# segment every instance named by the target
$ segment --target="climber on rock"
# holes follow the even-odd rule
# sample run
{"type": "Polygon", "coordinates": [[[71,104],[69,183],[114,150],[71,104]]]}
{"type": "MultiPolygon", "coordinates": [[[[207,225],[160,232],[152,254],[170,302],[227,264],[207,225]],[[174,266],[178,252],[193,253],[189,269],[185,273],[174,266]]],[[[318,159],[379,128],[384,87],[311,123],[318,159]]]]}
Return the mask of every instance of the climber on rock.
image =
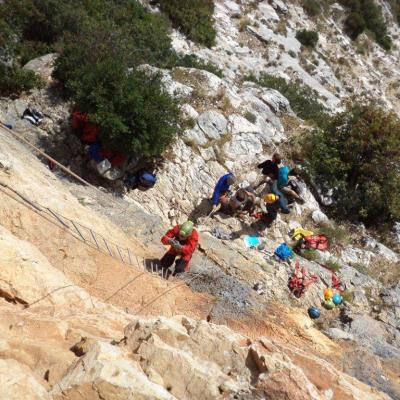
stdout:
{"type": "Polygon", "coordinates": [[[193,228],[195,224],[191,221],[187,221],[180,225],[178,224],[167,232],[161,239],[162,244],[171,246],[165,255],[160,260],[162,268],[166,270],[171,267],[174,262],[175,261],[175,269],[173,275],[180,273],[189,271],[189,263],[196,248],[198,243],[199,237],[197,230],[193,228]],[[174,260],[178,257],[178,259],[174,260]]]}
{"type": "Polygon", "coordinates": [[[256,203],[260,208],[262,212],[261,215],[257,214],[256,215],[262,222],[266,223],[267,227],[270,227],[277,217],[278,212],[280,207],[279,200],[279,196],[272,193],[268,193],[262,198],[258,198],[256,203]]]}
{"type": "Polygon", "coordinates": [[[236,182],[236,177],[232,173],[228,173],[220,177],[215,187],[212,198],[212,207],[214,212],[217,208],[220,203],[222,207],[226,207],[229,201],[229,195],[231,190],[231,186],[236,182]]]}
{"type": "Polygon", "coordinates": [[[281,158],[280,154],[276,153],[274,153],[271,160],[267,160],[259,164],[257,167],[258,168],[262,170],[263,178],[255,185],[254,189],[256,189],[260,186],[267,183],[272,183],[272,182],[277,180],[278,178],[279,166],[281,163],[281,158]]]}
{"type": "Polygon", "coordinates": [[[286,200],[289,197],[301,204],[304,204],[304,200],[293,188],[297,187],[296,182],[297,179],[293,172],[289,168],[288,166],[283,166],[279,168],[277,181],[274,182],[272,186],[272,191],[279,196],[284,195],[286,200]]]}
{"type": "Polygon", "coordinates": [[[241,218],[246,214],[251,214],[254,212],[256,205],[256,195],[250,191],[243,188],[241,188],[230,198],[229,204],[230,210],[232,214],[241,218]]]}

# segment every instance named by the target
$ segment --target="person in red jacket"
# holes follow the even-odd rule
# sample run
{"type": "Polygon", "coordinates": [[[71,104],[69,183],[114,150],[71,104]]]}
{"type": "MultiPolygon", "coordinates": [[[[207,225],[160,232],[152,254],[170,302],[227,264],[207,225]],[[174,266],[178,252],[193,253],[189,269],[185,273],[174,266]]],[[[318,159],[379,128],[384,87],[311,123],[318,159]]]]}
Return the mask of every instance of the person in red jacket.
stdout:
{"type": "Polygon", "coordinates": [[[161,259],[161,266],[163,269],[167,269],[172,266],[173,262],[175,261],[175,270],[173,275],[184,272],[188,272],[189,268],[189,263],[197,246],[199,238],[198,232],[194,228],[194,223],[191,221],[187,221],[181,225],[177,225],[168,231],[161,239],[162,244],[171,246],[165,255],[161,259]],[[178,259],[174,260],[178,257],[178,259]]]}

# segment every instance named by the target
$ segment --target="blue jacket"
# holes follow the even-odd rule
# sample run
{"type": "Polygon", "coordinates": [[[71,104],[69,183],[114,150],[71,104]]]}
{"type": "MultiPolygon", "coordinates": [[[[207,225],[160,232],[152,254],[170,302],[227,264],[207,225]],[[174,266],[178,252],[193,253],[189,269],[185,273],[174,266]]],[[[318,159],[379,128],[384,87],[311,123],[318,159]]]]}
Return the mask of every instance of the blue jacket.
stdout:
{"type": "Polygon", "coordinates": [[[279,167],[278,175],[278,179],[277,184],[278,188],[280,188],[286,185],[288,185],[287,184],[289,180],[289,172],[290,170],[288,166],[284,166],[280,168],[279,167]]]}
{"type": "Polygon", "coordinates": [[[230,186],[227,182],[228,178],[232,176],[233,176],[232,172],[227,174],[223,175],[218,181],[215,187],[214,192],[212,198],[212,204],[216,206],[219,202],[220,196],[225,192],[229,191],[230,186]]]}

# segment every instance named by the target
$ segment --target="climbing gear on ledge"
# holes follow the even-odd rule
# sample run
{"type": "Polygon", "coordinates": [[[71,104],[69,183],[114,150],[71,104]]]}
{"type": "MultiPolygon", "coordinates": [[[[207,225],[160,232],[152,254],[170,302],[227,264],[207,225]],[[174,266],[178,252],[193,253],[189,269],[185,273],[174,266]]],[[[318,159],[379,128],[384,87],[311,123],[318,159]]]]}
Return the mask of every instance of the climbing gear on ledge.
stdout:
{"type": "Polygon", "coordinates": [[[289,258],[293,256],[293,253],[286,243],[282,243],[282,244],[278,246],[274,253],[275,256],[281,261],[285,261],[289,259],[289,258]]]}
{"type": "Polygon", "coordinates": [[[322,301],[322,303],[323,307],[327,309],[327,310],[331,310],[335,308],[335,305],[331,299],[330,300],[326,300],[322,301]]]}
{"type": "Polygon", "coordinates": [[[297,260],[295,264],[295,269],[288,283],[288,287],[295,297],[299,298],[303,297],[308,288],[314,283],[318,281],[317,275],[315,274],[308,276],[308,272],[305,267],[301,267],[297,260]]]}
{"type": "Polygon", "coordinates": [[[311,319],[316,319],[320,317],[321,313],[318,307],[313,306],[308,309],[308,315],[309,315],[311,319]]]}
{"type": "Polygon", "coordinates": [[[331,300],[332,298],[334,293],[333,292],[332,288],[326,288],[324,291],[324,299],[327,300],[331,300]]]}
{"type": "Polygon", "coordinates": [[[337,293],[335,294],[334,294],[332,298],[332,302],[336,305],[340,305],[342,303],[343,299],[341,295],[337,293]]]}

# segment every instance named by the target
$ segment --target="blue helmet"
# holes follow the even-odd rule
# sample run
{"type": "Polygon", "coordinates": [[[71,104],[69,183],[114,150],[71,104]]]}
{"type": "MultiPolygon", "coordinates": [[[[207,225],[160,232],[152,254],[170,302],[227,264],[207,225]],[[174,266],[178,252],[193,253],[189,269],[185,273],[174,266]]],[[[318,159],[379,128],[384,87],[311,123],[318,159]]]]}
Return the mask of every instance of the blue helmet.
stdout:
{"type": "Polygon", "coordinates": [[[321,313],[318,307],[313,306],[308,309],[308,314],[311,319],[316,319],[320,317],[321,313]]]}

